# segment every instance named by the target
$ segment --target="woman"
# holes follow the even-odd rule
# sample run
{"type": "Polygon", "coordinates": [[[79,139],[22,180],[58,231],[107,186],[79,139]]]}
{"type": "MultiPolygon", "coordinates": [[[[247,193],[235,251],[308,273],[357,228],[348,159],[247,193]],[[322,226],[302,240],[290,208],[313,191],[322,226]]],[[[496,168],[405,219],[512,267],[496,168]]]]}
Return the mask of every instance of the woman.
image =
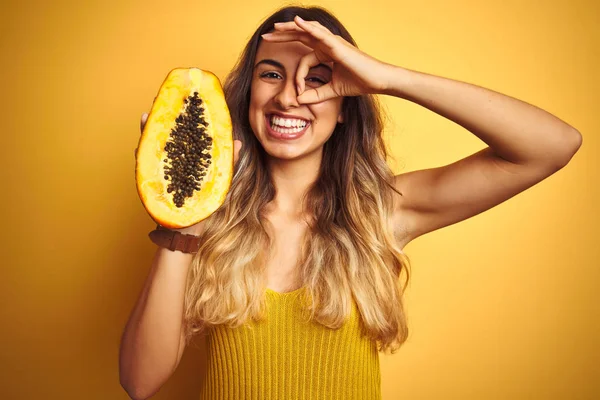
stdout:
{"type": "Polygon", "coordinates": [[[274,13],[255,32],[224,86],[234,128],[236,161],[234,177],[224,205],[208,219],[180,232],[200,236],[202,245],[196,256],[159,247],[144,289],[129,320],[122,339],[120,361],[122,385],[133,398],[145,398],[156,392],[174,371],[191,336],[200,333],[208,335],[208,371],[203,387],[203,398],[257,399],[380,399],[379,351],[396,351],[406,339],[408,332],[401,298],[409,276],[409,261],[401,249],[410,241],[426,233],[472,217],[529,188],[565,166],[581,144],[581,135],[572,127],[543,110],[507,96],[469,84],[413,71],[379,61],[360,51],[346,29],[331,14],[320,8],[287,7],[274,13]],[[413,101],[465,127],[490,146],[453,164],[393,176],[386,164],[381,120],[374,94],[385,94],[413,101]],[[403,285],[399,279],[404,271],[406,278],[403,285]]]}

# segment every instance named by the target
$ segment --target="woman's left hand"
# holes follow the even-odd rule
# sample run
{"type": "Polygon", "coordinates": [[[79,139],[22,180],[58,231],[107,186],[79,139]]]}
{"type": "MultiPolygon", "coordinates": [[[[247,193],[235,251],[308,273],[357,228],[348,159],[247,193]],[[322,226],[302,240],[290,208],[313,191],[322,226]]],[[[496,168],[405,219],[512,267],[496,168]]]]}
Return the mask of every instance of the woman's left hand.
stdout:
{"type": "Polygon", "coordinates": [[[301,58],[297,71],[296,80],[299,95],[297,100],[301,103],[315,103],[339,96],[356,96],[369,93],[382,93],[387,87],[387,77],[391,66],[376,59],[359,50],[340,36],[334,34],[316,21],[305,21],[296,16],[294,21],[275,24],[275,32],[263,35],[263,39],[272,42],[279,42],[300,41],[314,50],[301,58]],[[332,80],[326,84],[318,87],[305,90],[305,78],[312,66],[333,61],[332,80]]]}

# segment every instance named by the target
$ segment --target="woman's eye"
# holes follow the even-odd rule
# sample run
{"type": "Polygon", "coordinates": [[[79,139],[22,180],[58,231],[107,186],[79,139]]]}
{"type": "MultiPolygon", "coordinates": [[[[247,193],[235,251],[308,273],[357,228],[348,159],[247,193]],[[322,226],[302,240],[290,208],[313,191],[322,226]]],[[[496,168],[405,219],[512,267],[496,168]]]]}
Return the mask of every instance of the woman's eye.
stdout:
{"type": "Polygon", "coordinates": [[[312,82],[323,84],[327,83],[323,80],[317,77],[307,77],[306,80],[312,82]]]}
{"type": "Polygon", "coordinates": [[[262,77],[271,78],[275,78],[275,79],[279,77],[280,76],[276,73],[272,72],[266,72],[260,75],[262,77]]]}

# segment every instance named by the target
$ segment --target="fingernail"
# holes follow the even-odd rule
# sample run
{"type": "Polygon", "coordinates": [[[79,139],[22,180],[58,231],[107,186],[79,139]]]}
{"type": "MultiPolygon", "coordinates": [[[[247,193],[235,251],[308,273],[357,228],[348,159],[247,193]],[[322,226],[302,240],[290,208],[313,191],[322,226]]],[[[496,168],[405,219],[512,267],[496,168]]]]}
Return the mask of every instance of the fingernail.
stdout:
{"type": "Polygon", "coordinates": [[[267,33],[260,36],[264,37],[263,38],[267,37],[271,37],[272,35],[272,33],[267,33]]]}
{"type": "Polygon", "coordinates": [[[296,18],[299,18],[297,19],[303,22],[305,22],[300,16],[296,15],[296,18]]]}

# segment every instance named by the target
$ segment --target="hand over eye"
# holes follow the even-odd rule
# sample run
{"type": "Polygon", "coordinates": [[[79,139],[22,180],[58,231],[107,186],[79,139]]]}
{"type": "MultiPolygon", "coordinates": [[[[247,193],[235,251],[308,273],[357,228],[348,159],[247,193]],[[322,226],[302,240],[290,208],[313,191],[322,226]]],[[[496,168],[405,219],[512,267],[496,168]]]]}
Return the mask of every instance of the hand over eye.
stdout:
{"type": "Polygon", "coordinates": [[[294,21],[282,23],[276,23],[274,32],[262,35],[263,39],[270,42],[283,42],[300,41],[314,50],[301,58],[297,72],[296,79],[299,95],[297,100],[301,103],[315,103],[339,96],[356,96],[369,93],[382,93],[387,86],[386,78],[391,65],[382,62],[364,53],[340,36],[333,33],[316,21],[305,21],[296,15],[294,21]],[[305,80],[311,67],[324,63],[333,63],[331,82],[314,88],[306,89],[305,80]]]}

